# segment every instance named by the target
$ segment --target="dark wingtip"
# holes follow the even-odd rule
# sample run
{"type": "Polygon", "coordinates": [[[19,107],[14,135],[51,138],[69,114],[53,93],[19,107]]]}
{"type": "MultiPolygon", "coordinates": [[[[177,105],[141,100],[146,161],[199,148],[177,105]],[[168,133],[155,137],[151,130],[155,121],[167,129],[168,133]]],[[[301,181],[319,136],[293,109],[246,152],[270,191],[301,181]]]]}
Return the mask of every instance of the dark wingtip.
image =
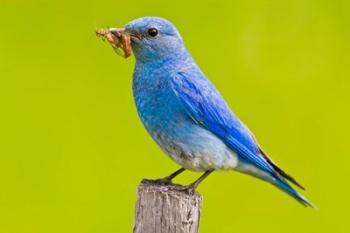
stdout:
{"type": "Polygon", "coordinates": [[[298,187],[303,190],[305,190],[305,187],[303,186],[294,178],[292,176],[285,172],[274,163],[261,148],[259,148],[260,152],[268,163],[276,170],[278,174],[292,183],[298,187]]]}
{"type": "Polygon", "coordinates": [[[306,190],[304,186],[303,186],[293,178],[293,177],[286,173],[284,171],[277,167],[277,169],[275,168],[282,177],[283,177],[298,187],[303,190],[306,190]]]}

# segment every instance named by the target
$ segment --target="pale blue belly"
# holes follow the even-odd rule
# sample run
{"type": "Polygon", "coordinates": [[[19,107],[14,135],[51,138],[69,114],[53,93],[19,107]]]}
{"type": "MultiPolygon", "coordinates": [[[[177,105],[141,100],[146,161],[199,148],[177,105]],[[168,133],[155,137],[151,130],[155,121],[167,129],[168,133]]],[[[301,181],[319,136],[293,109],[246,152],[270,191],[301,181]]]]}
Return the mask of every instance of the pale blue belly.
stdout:
{"type": "Polygon", "coordinates": [[[215,169],[226,170],[235,168],[238,162],[236,154],[227,147],[223,142],[210,132],[200,126],[186,122],[184,123],[178,123],[173,126],[177,128],[172,132],[165,130],[156,131],[152,132],[152,136],[160,146],[172,159],[185,168],[196,171],[203,171],[215,169]]]}

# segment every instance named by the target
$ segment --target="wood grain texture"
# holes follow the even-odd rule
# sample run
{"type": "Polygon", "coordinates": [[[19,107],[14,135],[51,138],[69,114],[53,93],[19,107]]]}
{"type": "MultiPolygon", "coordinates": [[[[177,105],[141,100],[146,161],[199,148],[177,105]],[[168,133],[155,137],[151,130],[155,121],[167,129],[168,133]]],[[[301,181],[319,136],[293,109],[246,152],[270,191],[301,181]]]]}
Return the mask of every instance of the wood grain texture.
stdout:
{"type": "Polygon", "coordinates": [[[183,190],[183,186],[173,184],[169,185],[161,185],[149,180],[143,180],[138,187],[133,233],[197,233],[198,231],[202,198],[199,193],[189,194],[183,190]]]}

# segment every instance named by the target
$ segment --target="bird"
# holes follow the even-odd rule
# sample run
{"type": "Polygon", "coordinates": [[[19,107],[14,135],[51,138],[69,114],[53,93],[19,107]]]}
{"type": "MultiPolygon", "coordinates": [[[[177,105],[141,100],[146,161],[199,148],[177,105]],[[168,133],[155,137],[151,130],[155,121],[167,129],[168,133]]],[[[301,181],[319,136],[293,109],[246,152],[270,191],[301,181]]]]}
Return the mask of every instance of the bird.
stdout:
{"type": "Polygon", "coordinates": [[[132,82],[133,95],[139,117],[147,131],[163,152],[182,167],[170,175],[155,181],[165,184],[170,184],[175,177],[186,170],[194,171],[203,173],[198,179],[185,188],[192,193],[206,177],[214,171],[221,170],[234,170],[255,177],[272,184],[292,197],[304,206],[315,207],[311,202],[294,188],[292,184],[302,189],[305,189],[297,180],[283,170],[263,151],[256,138],[248,128],[235,114],[219,92],[198,66],[194,59],[186,48],[179,32],[173,24],[164,18],[149,16],[136,19],[126,24],[124,28],[113,28],[95,33],[106,38],[114,48],[122,48],[125,57],[130,56],[132,50],[135,57],[135,64],[132,82]]]}

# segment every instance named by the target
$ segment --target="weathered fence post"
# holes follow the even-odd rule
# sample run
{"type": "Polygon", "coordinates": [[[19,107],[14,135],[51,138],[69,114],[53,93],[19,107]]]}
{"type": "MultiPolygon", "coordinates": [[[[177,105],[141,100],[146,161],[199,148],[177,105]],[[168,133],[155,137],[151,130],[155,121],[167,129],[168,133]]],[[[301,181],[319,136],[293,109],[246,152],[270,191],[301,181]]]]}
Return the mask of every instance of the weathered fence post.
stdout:
{"type": "Polygon", "coordinates": [[[148,180],[143,180],[138,187],[134,223],[133,233],[197,233],[199,228],[200,212],[202,199],[200,193],[189,194],[181,190],[181,186],[173,184],[169,185],[161,185],[148,180]]]}

